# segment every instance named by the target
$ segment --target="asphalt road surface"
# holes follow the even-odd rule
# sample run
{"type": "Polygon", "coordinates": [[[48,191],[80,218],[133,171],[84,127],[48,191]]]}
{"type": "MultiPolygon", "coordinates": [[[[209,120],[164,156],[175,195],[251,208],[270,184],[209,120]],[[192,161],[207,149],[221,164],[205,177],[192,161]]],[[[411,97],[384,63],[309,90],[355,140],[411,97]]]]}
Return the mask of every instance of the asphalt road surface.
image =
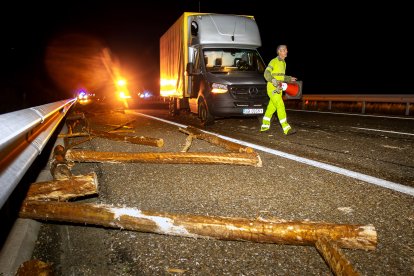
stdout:
{"type": "MultiPolygon", "coordinates": [[[[414,275],[414,119],[355,115],[346,115],[288,110],[288,121],[298,132],[291,136],[285,136],[275,121],[268,133],[259,133],[260,123],[256,118],[239,118],[219,119],[213,126],[203,127],[192,113],[169,118],[167,109],[144,109],[121,111],[102,106],[76,106],[77,110],[84,112],[92,129],[107,131],[117,125],[132,121],[130,125],[135,132],[128,135],[162,138],[165,146],[159,148],[99,138],[80,144],[76,148],[98,151],[127,152],[180,152],[185,145],[187,135],[178,129],[183,126],[191,125],[251,147],[258,153],[262,162],[262,167],[222,164],[89,163],[76,163],[72,170],[74,174],[86,174],[93,171],[98,175],[99,195],[77,201],[177,214],[186,214],[255,219],[276,219],[351,224],[374,225],[379,240],[375,250],[341,249],[356,271],[363,275],[414,275]]],[[[57,275],[329,275],[334,274],[315,247],[183,237],[61,222],[45,221],[42,225],[32,258],[51,263],[57,275]]],[[[226,152],[222,148],[202,140],[193,140],[189,152],[226,152]]]]}

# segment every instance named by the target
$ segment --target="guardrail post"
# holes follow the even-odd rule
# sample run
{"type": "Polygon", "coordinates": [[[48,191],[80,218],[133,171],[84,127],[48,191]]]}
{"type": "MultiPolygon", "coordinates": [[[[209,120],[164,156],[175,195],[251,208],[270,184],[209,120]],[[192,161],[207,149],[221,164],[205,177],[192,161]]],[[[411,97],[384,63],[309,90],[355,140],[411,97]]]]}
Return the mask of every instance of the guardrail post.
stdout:
{"type": "Polygon", "coordinates": [[[362,114],[365,114],[365,101],[363,101],[362,104],[362,114]]]}
{"type": "Polygon", "coordinates": [[[410,108],[410,104],[408,101],[406,104],[405,116],[406,114],[408,117],[410,108]]]}
{"type": "Polygon", "coordinates": [[[329,100],[328,105],[328,110],[331,111],[332,102],[333,101],[329,100]]]}

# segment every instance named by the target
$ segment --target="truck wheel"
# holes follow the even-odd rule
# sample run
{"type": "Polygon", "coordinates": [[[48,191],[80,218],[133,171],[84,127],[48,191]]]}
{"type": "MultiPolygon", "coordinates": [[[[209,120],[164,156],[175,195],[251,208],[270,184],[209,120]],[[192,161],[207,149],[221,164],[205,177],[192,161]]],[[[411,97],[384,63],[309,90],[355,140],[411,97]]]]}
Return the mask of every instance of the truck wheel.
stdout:
{"type": "Polygon", "coordinates": [[[169,107],[169,115],[173,117],[179,114],[178,109],[178,101],[177,103],[178,99],[176,98],[172,98],[171,100],[170,98],[169,107]]]}
{"type": "Polygon", "coordinates": [[[210,125],[214,124],[214,118],[210,113],[207,108],[205,103],[203,102],[201,102],[199,106],[199,110],[198,114],[201,121],[204,125],[210,125]]]}

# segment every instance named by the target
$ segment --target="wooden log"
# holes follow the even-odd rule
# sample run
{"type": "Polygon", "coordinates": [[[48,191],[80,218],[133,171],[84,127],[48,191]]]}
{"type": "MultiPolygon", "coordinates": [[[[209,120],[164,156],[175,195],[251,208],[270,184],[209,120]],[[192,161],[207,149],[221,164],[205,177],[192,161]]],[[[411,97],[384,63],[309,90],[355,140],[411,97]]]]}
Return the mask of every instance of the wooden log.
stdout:
{"type": "Polygon", "coordinates": [[[77,147],[77,146],[86,142],[90,141],[96,137],[94,136],[90,136],[82,140],[74,142],[75,141],[71,142],[70,141],[69,143],[67,138],[64,138],[66,148],[70,148],[77,147]]]}
{"type": "MultiPolygon", "coordinates": [[[[107,126],[110,126],[115,128],[112,130],[116,130],[120,128],[127,129],[132,129],[132,127],[125,125],[117,125],[107,124],[107,126]]],[[[111,132],[110,130],[109,132],[111,132]]]]}
{"type": "Polygon", "coordinates": [[[89,129],[89,124],[85,117],[84,113],[75,113],[68,115],[68,117],[66,119],[66,123],[68,127],[68,133],[72,135],[73,131],[78,124],[83,124],[84,126],[84,128],[89,129]]]}
{"type": "Polygon", "coordinates": [[[54,180],[58,181],[59,180],[64,180],[69,178],[73,176],[72,172],[71,171],[69,163],[65,163],[55,162],[57,160],[53,160],[53,162],[51,165],[51,170],[50,170],[54,180]]]}
{"type": "MultiPolygon", "coordinates": [[[[78,133],[66,134],[58,134],[58,138],[67,138],[80,137],[91,136],[91,134],[86,132],[76,132],[78,133]]],[[[118,130],[113,130],[107,132],[109,133],[132,133],[136,132],[132,129],[120,129],[118,130]]]]}
{"type": "Polygon", "coordinates": [[[123,163],[153,163],[176,164],[222,164],[245,165],[249,165],[257,167],[262,167],[262,161],[257,153],[228,153],[182,152],[163,152],[155,153],[141,152],[137,153],[121,152],[102,152],[83,150],[78,150],[72,149],[66,151],[66,158],[68,161],[79,162],[123,163]]]}
{"type": "Polygon", "coordinates": [[[70,168],[73,163],[71,164],[67,161],[65,157],[66,149],[61,145],[56,145],[53,151],[53,158],[51,161],[51,168],[50,170],[54,180],[59,180],[66,179],[72,176],[72,172],[71,172],[70,168]]]}
{"type": "Polygon", "coordinates": [[[146,145],[151,146],[161,147],[165,144],[164,143],[163,139],[159,138],[154,138],[142,136],[129,136],[119,135],[101,131],[93,130],[91,130],[91,134],[95,136],[111,140],[120,141],[136,144],[146,145]]]}
{"type": "Polygon", "coordinates": [[[66,119],[68,121],[83,120],[87,119],[86,118],[84,114],[85,113],[73,113],[69,115],[68,115],[66,119]]]}
{"type": "Polygon", "coordinates": [[[53,269],[51,264],[41,261],[42,260],[32,259],[34,260],[29,260],[21,264],[18,269],[15,275],[16,276],[50,276],[54,275],[53,269]]]}
{"type": "Polygon", "coordinates": [[[68,134],[72,134],[73,132],[74,125],[68,121],[66,121],[67,126],[68,130],[67,134],[68,132],[68,134]]]}
{"type": "Polygon", "coordinates": [[[192,134],[193,135],[198,139],[204,140],[221,147],[227,150],[235,152],[245,152],[250,153],[254,152],[254,148],[246,147],[240,144],[223,139],[215,135],[210,134],[206,133],[199,129],[191,126],[189,126],[184,129],[180,128],[179,130],[188,134],[192,134]]]}
{"type": "Polygon", "coordinates": [[[186,139],[185,145],[184,146],[182,150],[180,151],[183,152],[187,152],[191,146],[192,142],[195,137],[193,134],[189,134],[186,139]]]}
{"type": "Polygon", "coordinates": [[[107,132],[109,133],[135,133],[135,130],[131,129],[116,129],[118,130],[113,130],[107,132]]]}
{"type": "Polygon", "coordinates": [[[119,125],[110,125],[114,127],[112,130],[113,132],[113,130],[117,130],[121,128],[132,128],[128,126],[130,124],[136,121],[136,119],[134,119],[132,120],[127,122],[119,125]]]}
{"type": "Polygon", "coordinates": [[[340,248],[338,247],[336,243],[330,240],[327,237],[323,236],[316,241],[315,246],[331,269],[334,274],[338,276],[357,276],[361,274],[354,269],[352,265],[342,252],[340,248]]]}
{"type": "Polygon", "coordinates": [[[209,216],[173,214],[150,211],[144,211],[133,208],[120,208],[112,206],[88,203],[68,202],[57,202],[25,201],[20,211],[20,217],[25,218],[87,224],[145,232],[199,238],[211,238],[223,240],[233,240],[296,245],[314,245],[320,237],[326,237],[336,242],[340,246],[346,248],[375,250],[377,242],[377,236],[375,228],[371,225],[336,224],[320,222],[273,220],[221,217],[215,217],[209,216]]]}
{"type": "Polygon", "coordinates": [[[76,132],[78,133],[64,134],[58,134],[58,138],[68,138],[79,137],[90,136],[90,134],[86,132],[76,132]]]}
{"type": "Polygon", "coordinates": [[[81,175],[73,176],[67,179],[63,180],[58,180],[41,182],[37,182],[30,185],[28,192],[26,196],[26,200],[50,200],[65,201],[76,198],[81,197],[92,195],[96,195],[98,192],[98,183],[96,174],[93,172],[86,175],[81,175]]]}

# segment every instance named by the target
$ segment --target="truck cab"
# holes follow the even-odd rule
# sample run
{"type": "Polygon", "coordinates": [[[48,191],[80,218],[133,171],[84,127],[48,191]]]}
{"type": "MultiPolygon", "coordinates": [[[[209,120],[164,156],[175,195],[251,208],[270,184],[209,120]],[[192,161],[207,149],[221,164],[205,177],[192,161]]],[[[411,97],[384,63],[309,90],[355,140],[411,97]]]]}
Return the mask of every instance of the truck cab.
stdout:
{"type": "Polygon", "coordinates": [[[256,22],[252,16],[216,14],[185,13],[161,39],[161,78],[169,87],[161,88],[161,96],[163,91],[174,98],[170,107],[170,113],[175,114],[181,109],[186,109],[197,115],[204,124],[212,124],[217,117],[249,116],[262,116],[269,100],[266,89],[266,82],[263,75],[266,66],[257,49],[261,46],[260,34],[256,22]],[[182,40],[176,40],[174,45],[172,38],[182,36],[182,40]],[[180,51],[174,53],[174,47],[178,47],[180,51]],[[168,57],[170,60],[169,64],[164,63],[168,57]],[[177,71],[176,76],[170,73],[177,71]]]}

